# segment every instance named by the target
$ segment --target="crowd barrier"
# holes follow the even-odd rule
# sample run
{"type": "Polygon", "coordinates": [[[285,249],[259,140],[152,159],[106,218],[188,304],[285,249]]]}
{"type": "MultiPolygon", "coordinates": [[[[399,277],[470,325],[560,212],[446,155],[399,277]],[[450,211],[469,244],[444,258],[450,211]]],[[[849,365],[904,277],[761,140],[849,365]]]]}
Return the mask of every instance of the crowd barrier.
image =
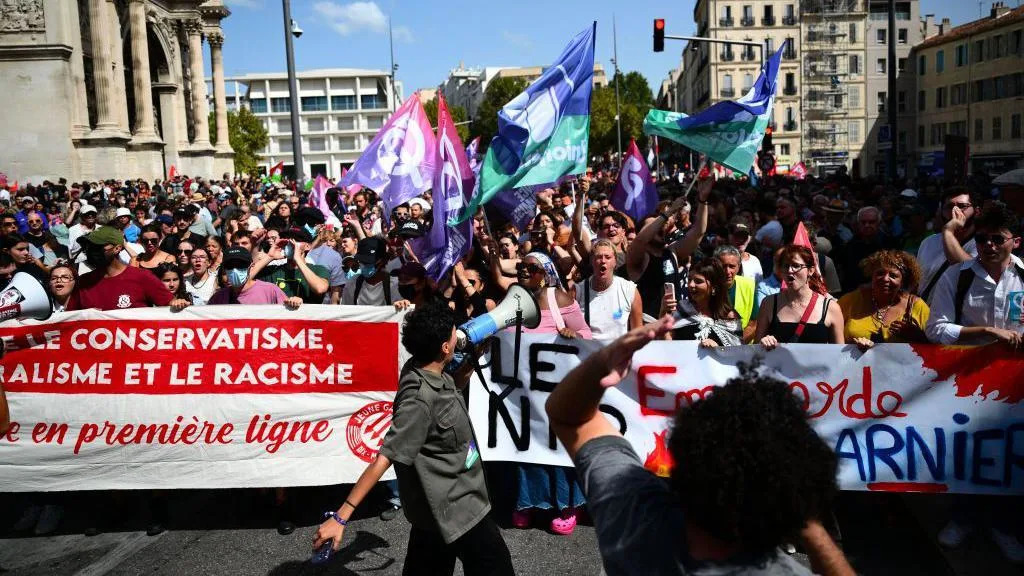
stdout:
{"type": "MultiPolygon", "coordinates": [[[[12,429],[0,438],[0,479],[5,491],[53,491],[99,489],[204,488],[322,485],[354,482],[379,448],[389,425],[399,370],[407,357],[399,342],[402,315],[386,307],[305,306],[294,312],[278,306],[206,306],[173,313],[164,308],[56,314],[49,321],[0,324],[0,337],[8,349],[0,368],[11,409],[12,429]]],[[[862,353],[852,346],[787,345],[768,353],[755,346],[700,350],[693,342],[654,342],[638,352],[624,381],[606,394],[600,409],[632,444],[649,469],[664,476],[672,465],[665,443],[674,409],[702,398],[739,373],[738,365],[761,358],[761,369],[785,381],[803,403],[816,430],[839,456],[841,489],[850,490],[1024,494],[1024,360],[1000,346],[972,348],[890,344],[862,353]]],[[[550,391],[570,369],[599,347],[596,343],[535,334],[520,335],[516,366],[516,334],[507,331],[495,337],[470,383],[469,410],[484,460],[572,465],[547,425],[543,405],[550,391]]]]}

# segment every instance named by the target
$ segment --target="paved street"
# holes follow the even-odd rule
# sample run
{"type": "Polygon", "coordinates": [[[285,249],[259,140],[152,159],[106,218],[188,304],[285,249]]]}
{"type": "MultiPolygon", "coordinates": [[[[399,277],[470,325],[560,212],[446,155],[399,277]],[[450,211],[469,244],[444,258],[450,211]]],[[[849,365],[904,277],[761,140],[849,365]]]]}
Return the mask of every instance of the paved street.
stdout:
{"type": "MultiPolygon", "coordinates": [[[[0,572],[6,576],[68,575],[101,576],[211,574],[285,576],[314,574],[391,576],[401,574],[409,526],[402,515],[390,522],[380,521],[376,515],[359,518],[350,525],[342,552],[327,566],[320,568],[308,564],[309,544],[316,526],[309,522],[287,538],[277,535],[274,522],[248,506],[258,502],[254,491],[192,491],[175,493],[171,500],[172,530],[156,537],[146,537],[138,520],[126,519],[116,530],[90,538],[81,535],[83,518],[68,515],[57,536],[8,538],[0,542],[0,572]]],[[[1000,576],[1020,573],[1002,561],[995,547],[985,538],[975,537],[956,553],[943,554],[925,533],[938,527],[922,527],[919,521],[940,526],[944,516],[942,501],[921,497],[890,497],[874,494],[846,493],[836,508],[847,554],[862,575],[969,575],[1000,576]]],[[[543,530],[503,530],[518,573],[523,575],[598,574],[600,567],[594,530],[589,526],[579,526],[572,537],[555,536],[543,530]]],[[[312,518],[332,497],[330,489],[304,490],[303,506],[312,518]]],[[[9,514],[4,514],[5,525],[10,524],[9,514]]]]}

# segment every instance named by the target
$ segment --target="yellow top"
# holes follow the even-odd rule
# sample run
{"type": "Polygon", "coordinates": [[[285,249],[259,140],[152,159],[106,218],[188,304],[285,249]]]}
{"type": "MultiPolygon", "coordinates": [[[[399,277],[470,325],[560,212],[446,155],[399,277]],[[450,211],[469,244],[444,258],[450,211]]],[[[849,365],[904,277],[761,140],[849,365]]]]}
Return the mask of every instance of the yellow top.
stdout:
{"type": "MultiPolygon", "coordinates": [[[[846,342],[856,337],[871,339],[873,334],[881,333],[881,338],[875,338],[874,342],[906,342],[899,337],[890,337],[888,324],[882,325],[874,316],[874,310],[868,289],[861,288],[842,296],[838,302],[843,315],[845,336],[846,342]]],[[[909,314],[916,325],[923,330],[927,323],[930,311],[926,302],[919,297],[915,297],[909,314]]]]}

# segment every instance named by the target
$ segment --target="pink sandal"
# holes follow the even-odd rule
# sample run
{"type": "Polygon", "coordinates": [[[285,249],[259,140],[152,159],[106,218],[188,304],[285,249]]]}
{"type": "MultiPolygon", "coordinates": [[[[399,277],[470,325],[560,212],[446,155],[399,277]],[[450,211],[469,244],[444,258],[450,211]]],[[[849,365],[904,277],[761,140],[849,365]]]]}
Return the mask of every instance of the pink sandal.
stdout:
{"type": "Polygon", "coordinates": [[[521,510],[515,510],[512,514],[512,524],[515,528],[522,529],[528,528],[530,524],[530,513],[529,509],[525,509],[521,510]]]}
{"type": "Polygon", "coordinates": [[[560,535],[570,535],[573,533],[577,523],[577,518],[575,510],[570,508],[563,511],[559,517],[554,518],[551,522],[550,527],[553,532],[560,535]]]}

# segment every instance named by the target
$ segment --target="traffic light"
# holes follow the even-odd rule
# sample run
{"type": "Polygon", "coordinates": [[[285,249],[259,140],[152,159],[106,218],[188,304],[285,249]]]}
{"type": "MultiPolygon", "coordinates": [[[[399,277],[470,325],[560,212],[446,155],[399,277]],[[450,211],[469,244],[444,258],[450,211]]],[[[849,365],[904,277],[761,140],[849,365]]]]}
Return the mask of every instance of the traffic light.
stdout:
{"type": "Polygon", "coordinates": [[[766,127],[765,134],[762,141],[762,151],[774,151],[772,139],[773,129],[770,125],[766,127]]]}
{"type": "Polygon", "coordinates": [[[664,52],[665,24],[665,20],[661,18],[654,19],[653,42],[653,52],[664,52]]]}

